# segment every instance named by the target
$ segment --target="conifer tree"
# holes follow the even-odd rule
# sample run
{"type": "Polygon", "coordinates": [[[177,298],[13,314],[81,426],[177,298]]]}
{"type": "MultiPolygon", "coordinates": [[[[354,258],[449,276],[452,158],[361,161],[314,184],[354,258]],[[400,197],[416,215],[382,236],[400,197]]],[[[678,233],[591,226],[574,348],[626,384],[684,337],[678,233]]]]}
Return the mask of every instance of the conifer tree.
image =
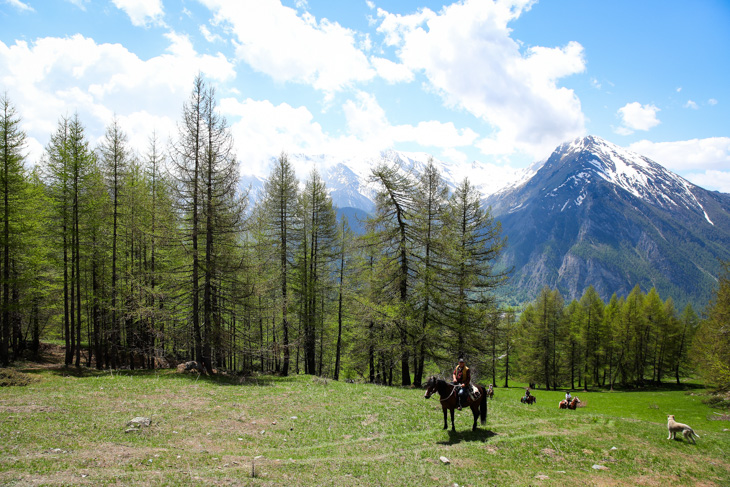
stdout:
{"type": "Polygon", "coordinates": [[[707,318],[700,323],[693,342],[693,356],[699,372],[706,381],[721,390],[726,391],[730,388],[730,333],[728,333],[728,323],[730,323],[730,263],[725,262],[714,296],[708,307],[707,318]]]}
{"type": "Polygon", "coordinates": [[[699,319],[690,303],[683,310],[679,318],[679,333],[675,343],[673,364],[676,382],[679,386],[681,373],[689,366],[689,353],[694,335],[698,327],[699,319]]]}
{"type": "Polygon", "coordinates": [[[589,378],[592,378],[594,384],[598,384],[599,376],[600,357],[603,352],[600,345],[603,341],[604,334],[602,325],[603,321],[604,304],[593,286],[589,286],[585,291],[580,301],[583,312],[583,316],[582,327],[580,335],[581,339],[581,345],[584,352],[583,361],[583,386],[587,391],[589,378]]]}
{"type": "Polygon", "coordinates": [[[84,130],[77,113],[72,119],[62,118],[56,132],[51,138],[47,151],[47,165],[50,183],[60,225],[60,235],[63,258],[64,302],[64,335],[66,343],[65,365],[71,365],[75,360],[76,366],[80,365],[81,321],[83,310],[81,304],[82,295],[81,256],[82,241],[81,220],[84,214],[86,180],[94,161],[94,154],[90,151],[84,130]]]}
{"type": "Polygon", "coordinates": [[[237,194],[238,175],[231,134],[226,121],[217,111],[214,89],[207,87],[202,77],[197,75],[189,100],[183,108],[183,121],[180,125],[178,139],[174,145],[173,158],[178,186],[178,198],[185,216],[185,238],[189,256],[191,314],[195,358],[209,373],[213,373],[213,342],[220,343],[220,288],[222,272],[226,270],[221,261],[223,248],[219,248],[228,234],[235,232],[240,222],[240,201],[237,194]],[[200,302],[201,294],[203,299],[202,308],[200,302]]]}
{"type": "Polygon", "coordinates": [[[109,341],[110,334],[114,328],[113,322],[108,324],[106,318],[109,310],[108,291],[105,276],[106,270],[110,264],[108,250],[111,236],[110,231],[112,224],[110,217],[113,212],[113,205],[109,195],[100,164],[94,164],[90,170],[87,188],[87,203],[85,232],[88,242],[84,249],[83,258],[88,275],[87,284],[87,311],[89,323],[87,366],[90,366],[94,357],[97,369],[101,369],[110,363],[112,353],[109,341]]]}
{"type": "Polygon", "coordinates": [[[490,211],[482,208],[478,192],[466,178],[455,190],[450,199],[447,220],[448,231],[446,238],[450,245],[444,274],[446,283],[444,300],[447,304],[446,312],[448,313],[454,351],[461,355],[483,351],[483,344],[479,337],[484,326],[485,312],[495,306],[494,290],[506,280],[506,273],[498,271],[493,267],[506,241],[501,235],[501,225],[493,219],[490,211]]]}
{"type": "Polygon", "coordinates": [[[414,239],[419,251],[414,253],[416,275],[415,306],[417,310],[419,326],[415,327],[414,334],[414,386],[420,386],[423,378],[425,359],[430,349],[432,358],[437,358],[434,352],[437,347],[438,338],[442,333],[440,324],[444,321],[438,317],[439,309],[443,314],[443,307],[439,303],[441,289],[438,277],[445,259],[444,225],[448,199],[448,188],[430,157],[419,178],[417,191],[414,196],[414,204],[416,211],[414,215],[414,239]]]}
{"type": "Polygon", "coordinates": [[[282,345],[284,357],[281,372],[285,376],[289,374],[290,358],[290,325],[289,321],[290,293],[290,276],[296,243],[298,183],[296,176],[286,154],[282,152],[277,160],[265,187],[264,205],[270,240],[276,254],[277,277],[279,294],[277,297],[280,304],[283,339],[282,345]]]}
{"type": "Polygon", "coordinates": [[[563,318],[563,298],[557,290],[552,290],[546,286],[541,291],[536,300],[527,306],[520,317],[520,375],[530,383],[544,383],[549,391],[551,386],[555,389],[558,384],[558,354],[561,349],[562,329],[564,323],[563,318]]]}
{"type": "Polygon", "coordinates": [[[384,271],[382,275],[383,288],[389,291],[396,315],[393,323],[397,329],[400,341],[401,385],[406,386],[411,384],[409,361],[409,337],[412,333],[411,290],[414,269],[412,258],[414,242],[413,220],[415,212],[412,181],[402,171],[398,164],[383,163],[373,169],[370,180],[379,186],[379,190],[376,196],[376,214],[369,224],[371,229],[375,229],[377,244],[381,252],[384,271]]]}
{"type": "MultiPolygon", "coordinates": [[[[326,298],[326,294],[330,286],[332,265],[336,256],[335,246],[337,237],[336,216],[332,201],[327,193],[325,184],[315,169],[311,174],[300,197],[300,204],[302,228],[300,242],[301,248],[299,262],[300,285],[299,289],[301,302],[299,308],[302,315],[304,338],[305,372],[311,374],[317,373],[316,360],[316,329],[318,323],[323,323],[325,310],[322,305],[326,298]]],[[[324,334],[324,329],[320,329],[320,334],[324,334]]],[[[320,352],[320,364],[322,358],[320,352]]]]}
{"type": "Polygon", "coordinates": [[[338,253],[337,255],[339,263],[337,271],[338,275],[337,291],[338,295],[338,309],[337,318],[338,328],[335,352],[335,360],[334,379],[339,380],[341,368],[341,361],[343,346],[343,324],[345,317],[346,310],[344,309],[345,299],[345,295],[350,287],[350,283],[345,281],[347,275],[348,282],[351,272],[350,268],[351,260],[351,248],[354,237],[347,221],[344,217],[340,220],[338,235],[338,253]]]}
{"type": "Polygon", "coordinates": [[[8,365],[10,361],[10,347],[16,356],[21,346],[17,331],[12,325],[13,295],[17,295],[18,280],[12,268],[17,268],[20,249],[23,245],[19,238],[20,223],[25,185],[24,163],[25,135],[20,126],[21,120],[7,96],[3,95],[0,99],[0,214],[2,228],[0,236],[0,304],[0,365],[8,365]]]}
{"type": "Polygon", "coordinates": [[[118,255],[120,212],[123,207],[123,189],[129,162],[129,153],[127,136],[122,130],[116,116],[107,128],[101,144],[99,148],[100,158],[103,169],[108,190],[112,200],[111,265],[111,339],[113,349],[111,353],[111,365],[115,367],[120,344],[120,310],[118,304],[118,255]]]}

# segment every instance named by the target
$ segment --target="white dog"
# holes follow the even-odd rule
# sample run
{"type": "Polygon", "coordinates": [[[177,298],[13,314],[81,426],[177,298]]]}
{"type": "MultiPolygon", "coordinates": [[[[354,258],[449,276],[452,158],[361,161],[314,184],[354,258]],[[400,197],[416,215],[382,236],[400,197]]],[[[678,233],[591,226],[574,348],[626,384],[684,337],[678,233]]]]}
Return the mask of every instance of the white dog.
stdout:
{"type": "Polygon", "coordinates": [[[695,443],[694,437],[700,438],[698,437],[700,436],[696,434],[691,427],[685,424],[680,423],[676,422],[673,415],[668,415],[668,427],[669,435],[667,439],[675,439],[677,432],[681,432],[686,440],[690,441],[694,444],[695,443]]]}

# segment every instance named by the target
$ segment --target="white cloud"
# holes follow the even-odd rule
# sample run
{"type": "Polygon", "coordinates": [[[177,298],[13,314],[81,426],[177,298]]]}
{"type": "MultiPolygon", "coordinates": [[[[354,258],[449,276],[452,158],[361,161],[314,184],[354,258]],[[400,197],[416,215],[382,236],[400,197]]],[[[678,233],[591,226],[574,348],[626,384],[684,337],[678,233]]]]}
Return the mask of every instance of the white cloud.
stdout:
{"type": "Polygon", "coordinates": [[[364,144],[372,147],[377,150],[383,150],[391,147],[396,143],[403,143],[414,142],[424,147],[433,147],[445,150],[473,145],[479,136],[472,129],[457,129],[452,122],[445,123],[438,121],[421,121],[415,126],[410,124],[392,125],[388,120],[385,112],[373,95],[363,92],[359,92],[355,100],[349,100],[344,104],[343,109],[347,121],[348,133],[364,144]]]}
{"type": "Polygon", "coordinates": [[[414,78],[413,72],[407,67],[405,65],[396,63],[388,59],[374,56],[370,60],[373,66],[376,70],[379,76],[386,80],[388,83],[411,82],[414,78]]]}
{"type": "Polygon", "coordinates": [[[730,171],[707,170],[703,172],[687,174],[686,178],[695,184],[706,189],[714,191],[719,191],[725,193],[730,193],[730,171]]]}
{"type": "Polygon", "coordinates": [[[401,63],[412,71],[424,73],[433,90],[441,95],[447,106],[464,110],[488,122],[494,129],[495,133],[478,144],[485,154],[507,154],[517,151],[536,156],[554,148],[560,142],[583,134],[585,122],[579,99],[572,90],[558,86],[558,79],[586,70],[582,46],[575,41],[558,48],[535,46],[523,50],[520,44],[512,38],[508,23],[518,18],[534,2],[526,0],[501,1],[465,0],[443,8],[438,14],[425,8],[414,14],[401,16],[378,9],[378,16],[382,21],[378,29],[387,44],[396,47],[401,63]]]}
{"type": "Polygon", "coordinates": [[[35,12],[35,10],[29,5],[25,3],[20,0],[4,0],[4,3],[6,3],[19,10],[25,12],[35,12]]]}
{"type": "Polygon", "coordinates": [[[166,52],[144,61],[119,44],[97,44],[94,40],[78,35],[68,38],[41,38],[30,44],[21,40],[8,47],[0,41],[0,83],[19,110],[27,135],[35,141],[28,146],[31,150],[30,159],[36,161],[40,156],[36,149],[46,144],[60,117],[78,113],[82,121],[88,128],[89,139],[94,144],[115,113],[122,120],[134,118],[136,125],[130,124],[130,131],[134,132],[142,120],[134,114],[149,113],[162,130],[179,117],[180,110],[192,87],[192,80],[199,71],[210,81],[229,81],[235,77],[233,66],[221,54],[214,56],[197,54],[187,37],[169,33],[167,37],[169,44],[166,52]]]}
{"type": "Polygon", "coordinates": [[[727,169],[730,165],[730,137],[715,137],[710,138],[668,142],[653,142],[646,140],[642,140],[629,145],[630,149],[649,158],[675,172],[697,171],[702,169],[711,170],[727,169]]]}
{"type": "Polygon", "coordinates": [[[712,106],[717,105],[718,103],[718,101],[716,99],[712,98],[708,100],[708,104],[712,106]]]}
{"type": "Polygon", "coordinates": [[[86,4],[87,4],[92,0],[66,0],[70,3],[74,5],[83,11],[86,11],[86,4]]]}
{"type": "Polygon", "coordinates": [[[688,100],[683,107],[692,109],[697,110],[699,107],[696,102],[692,101],[693,100],[688,100]]]}
{"type": "Polygon", "coordinates": [[[220,104],[221,112],[233,121],[232,130],[243,172],[266,176],[268,160],[282,151],[313,156],[324,154],[338,158],[350,158],[355,154],[364,158],[377,156],[380,151],[392,148],[395,143],[416,143],[422,146],[438,149],[452,160],[466,161],[466,156],[456,148],[471,146],[478,137],[471,129],[457,129],[453,123],[443,123],[436,121],[423,121],[416,125],[392,125],[388,120],[386,114],[373,95],[359,91],[355,98],[345,102],[342,107],[346,120],[346,131],[341,135],[327,134],[306,107],[294,107],[285,103],[274,105],[270,101],[246,99],[242,101],[232,98],[224,98],[220,104]]]}
{"type": "Polygon", "coordinates": [[[473,145],[479,135],[469,128],[458,130],[452,122],[428,121],[421,121],[415,127],[409,124],[394,126],[392,129],[396,141],[411,142],[415,142],[424,147],[434,147],[453,150],[454,147],[465,147],[473,145]]]}
{"type": "Polygon", "coordinates": [[[215,23],[230,29],[235,38],[237,56],[256,70],[266,74],[279,82],[294,82],[308,84],[321,91],[331,93],[341,90],[352,83],[370,80],[376,75],[366,57],[358,48],[355,32],[327,19],[318,20],[306,12],[300,16],[295,9],[283,6],[278,0],[200,0],[214,12],[215,23]]]}
{"type": "Polygon", "coordinates": [[[632,134],[635,132],[634,131],[625,127],[621,126],[614,128],[614,132],[619,135],[627,136],[632,134]]]}
{"type": "Polygon", "coordinates": [[[201,33],[206,40],[207,41],[211,43],[218,42],[223,42],[223,38],[219,35],[215,34],[212,34],[206,25],[200,25],[199,29],[201,33]]]}
{"type": "Polygon", "coordinates": [[[624,135],[630,134],[635,130],[647,131],[660,123],[656,116],[657,112],[661,110],[653,105],[642,105],[638,102],[632,102],[619,109],[617,113],[621,118],[624,130],[623,133],[617,130],[617,133],[624,135]]]}
{"type": "Polygon", "coordinates": [[[133,25],[140,27],[146,27],[151,24],[163,25],[162,19],[164,15],[162,0],[112,0],[116,7],[126,12],[130,19],[133,25]]]}

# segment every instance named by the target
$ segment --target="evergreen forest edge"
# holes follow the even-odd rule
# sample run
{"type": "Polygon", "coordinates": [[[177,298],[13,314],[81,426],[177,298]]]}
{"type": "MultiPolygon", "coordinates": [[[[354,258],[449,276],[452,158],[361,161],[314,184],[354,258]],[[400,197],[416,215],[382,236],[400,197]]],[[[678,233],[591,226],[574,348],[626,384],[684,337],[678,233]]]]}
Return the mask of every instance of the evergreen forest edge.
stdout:
{"type": "Polygon", "coordinates": [[[6,95],[0,101],[0,216],[2,223],[0,258],[0,362],[4,367],[21,358],[38,356],[41,339],[62,338],[65,348],[65,364],[100,368],[156,368],[195,359],[208,372],[303,374],[364,379],[370,382],[420,386],[431,369],[446,373],[459,356],[465,356],[482,381],[505,386],[511,378],[555,388],[638,386],[681,378],[695,372],[722,390],[730,386],[730,339],[724,328],[730,317],[729,269],[727,265],[702,319],[690,305],[679,311],[653,288],[646,294],[638,286],[626,297],[614,296],[605,304],[591,286],[580,299],[566,303],[558,291],[545,288],[534,301],[519,309],[500,305],[494,293],[507,282],[509,272],[494,265],[506,241],[499,224],[481,204],[479,193],[466,178],[451,194],[432,163],[417,178],[384,161],[371,172],[378,189],[375,213],[365,222],[365,235],[355,236],[344,219],[339,219],[318,172],[309,174],[302,188],[284,152],[277,160],[258,203],[249,208],[249,195],[240,193],[238,164],[228,123],[217,111],[215,90],[198,75],[178,123],[178,135],[163,149],[153,133],[146,154],[135,155],[115,118],[98,147],[91,149],[79,116],[61,117],[39,164],[27,169],[21,118],[6,95]]]}

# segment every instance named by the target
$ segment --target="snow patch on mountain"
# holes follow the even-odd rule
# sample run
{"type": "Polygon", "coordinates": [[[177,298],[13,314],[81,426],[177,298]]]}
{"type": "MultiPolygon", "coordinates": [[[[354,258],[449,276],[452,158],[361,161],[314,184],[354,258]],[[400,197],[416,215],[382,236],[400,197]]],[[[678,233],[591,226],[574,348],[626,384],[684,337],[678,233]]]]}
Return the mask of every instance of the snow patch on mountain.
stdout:
{"type": "MultiPolygon", "coordinates": [[[[555,151],[561,154],[561,161],[578,156],[590,157],[585,162],[592,167],[598,176],[638,198],[666,209],[681,206],[707,215],[704,208],[692,191],[693,185],[681,177],[669,171],[659,164],[645,157],[594,136],[587,136],[562,145],[555,151]]],[[[706,220],[712,224],[711,220],[706,215],[706,220]]]]}
{"type": "MultiPolygon", "coordinates": [[[[403,171],[415,179],[421,174],[432,156],[422,152],[410,152],[387,150],[375,157],[365,156],[339,157],[327,155],[288,154],[287,156],[302,186],[315,168],[326,184],[334,204],[341,208],[352,207],[371,212],[374,208],[374,200],[378,187],[370,179],[373,168],[382,163],[400,165],[403,171]]],[[[470,182],[484,198],[506,187],[518,186],[534,175],[544,161],[523,169],[487,164],[476,161],[465,164],[433,158],[433,162],[451,192],[468,176],[470,182]]],[[[261,197],[266,178],[259,175],[246,174],[242,176],[242,187],[252,186],[251,198],[254,202],[261,197]]],[[[271,157],[268,166],[269,172],[277,158],[271,157]]]]}

